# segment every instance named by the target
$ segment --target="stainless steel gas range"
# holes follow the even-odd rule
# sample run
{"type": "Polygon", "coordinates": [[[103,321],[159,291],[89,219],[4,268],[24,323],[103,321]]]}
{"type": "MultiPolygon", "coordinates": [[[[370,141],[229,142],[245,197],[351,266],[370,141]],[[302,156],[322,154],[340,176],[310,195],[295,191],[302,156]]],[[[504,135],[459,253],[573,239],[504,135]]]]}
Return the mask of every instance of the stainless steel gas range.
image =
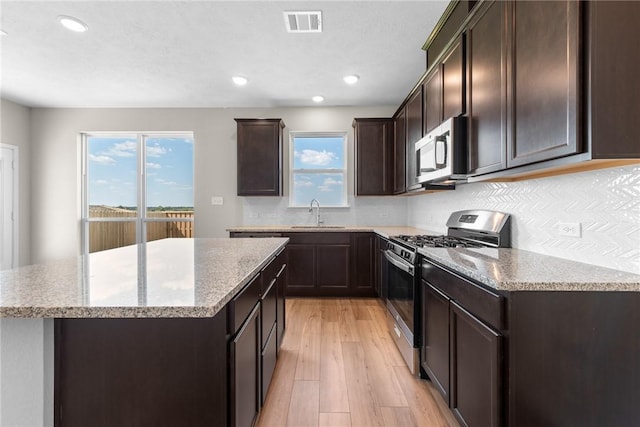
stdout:
{"type": "Polygon", "coordinates": [[[419,273],[422,260],[417,248],[424,247],[442,247],[447,248],[466,247],[511,247],[510,214],[484,210],[466,210],[452,213],[447,222],[447,235],[402,235],[390,237],[385,253],[387,264],[387,302],[389,331],[412,373],[417,375],[419,368],[419,350],[421,343],[420,277],[419,273]]]}

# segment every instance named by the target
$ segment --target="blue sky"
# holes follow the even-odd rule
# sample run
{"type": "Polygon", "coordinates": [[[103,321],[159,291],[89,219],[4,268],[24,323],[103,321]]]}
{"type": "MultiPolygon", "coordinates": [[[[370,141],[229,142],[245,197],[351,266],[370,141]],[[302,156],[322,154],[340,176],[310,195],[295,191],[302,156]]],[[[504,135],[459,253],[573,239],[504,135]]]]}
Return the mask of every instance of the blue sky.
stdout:
{"type": "MultiPolygon", "coordinates": [[[[136,182],[137,172],[137,144],[135,135],[114,137],[88,137],[88,193],[90,205],[126,206],[136,206],[137,194],[136,182]]],[[[193,139],[189,137],[166,137],[150,137],[146,139],[146,161],[147,207],[166,206],[193,206],[193,139]]]]}
{"type": "Polygon", "coordinates": [[[313,198],[317,198],[322,206],[341,205],[343,201],[343,194],[344,177],[342,173],[330,172],[334,169],[345,169],[344,139],[342,136],[317,138],[295,136],[294,142],[293,168],[300,171],[294,173],[293,198],[292,205],[308,205],[313,198]],[[305,170],[323,170],[323,173],[305,173],[305,170]]]}

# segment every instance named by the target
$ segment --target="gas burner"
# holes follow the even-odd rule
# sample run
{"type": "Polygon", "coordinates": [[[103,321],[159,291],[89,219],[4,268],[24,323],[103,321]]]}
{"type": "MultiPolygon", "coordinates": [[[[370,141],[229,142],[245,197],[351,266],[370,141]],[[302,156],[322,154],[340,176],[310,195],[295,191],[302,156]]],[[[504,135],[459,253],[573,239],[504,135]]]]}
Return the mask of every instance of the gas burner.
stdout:
{"type": "Polygon", "coordinates": [[[414,236],[404,235],[400,235],[393,238],[400,240],[413,247],[420,247],[453,248],[457,247],[462,248],[466,248],[483,247],[484,245],[466,239],[444,235],[418,235],[414,236]]]}

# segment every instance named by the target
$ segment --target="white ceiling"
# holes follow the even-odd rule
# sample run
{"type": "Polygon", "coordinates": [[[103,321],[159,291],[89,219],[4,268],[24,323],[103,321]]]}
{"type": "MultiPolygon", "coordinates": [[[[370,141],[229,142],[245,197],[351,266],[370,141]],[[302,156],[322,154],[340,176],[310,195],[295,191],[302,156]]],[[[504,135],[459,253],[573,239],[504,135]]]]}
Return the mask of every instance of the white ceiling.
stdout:
{"type": "Polygon", "coordinates": [[[323,95],[328,106],[399,105],[425,70],[425,54],[421,48],[449,1],[138,1],[2,1],[0,5],[0,28],[8,33],[0,38],[2,97],[31,107],[285,107],[314,105],[310,98],[314,95],[323,95]],[[283,10],[321,10],[323,14],[323,32],[318,34],[291,34],[286,31],[283,10]],[[57,15],[71,15],[87,23],[90,31],[81,34],[68,31],[57,22],[57,15]],[[230,77],[238,74],[248,77],[250,84],[236,88],[230,77]],[[348,74],[358,74],[362,79],[354,86],[347,86],[341,78],[348,74]]]}

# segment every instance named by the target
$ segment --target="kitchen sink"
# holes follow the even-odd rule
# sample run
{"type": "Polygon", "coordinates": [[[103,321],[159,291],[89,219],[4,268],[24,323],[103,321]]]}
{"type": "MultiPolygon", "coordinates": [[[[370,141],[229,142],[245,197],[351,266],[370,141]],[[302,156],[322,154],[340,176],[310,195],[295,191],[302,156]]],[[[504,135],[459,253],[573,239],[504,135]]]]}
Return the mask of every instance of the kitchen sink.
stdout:
{"type": "Polygon", "coordinates": [[[328,229],[341,229],[345,228],[345,226],[333,225],[318,225],[320,226],[312,225],[293,225],[295,226],[291,226],[291,228],[296,229],[296,228],[303,229],[315,229],[319,228],[328,229]]]}

